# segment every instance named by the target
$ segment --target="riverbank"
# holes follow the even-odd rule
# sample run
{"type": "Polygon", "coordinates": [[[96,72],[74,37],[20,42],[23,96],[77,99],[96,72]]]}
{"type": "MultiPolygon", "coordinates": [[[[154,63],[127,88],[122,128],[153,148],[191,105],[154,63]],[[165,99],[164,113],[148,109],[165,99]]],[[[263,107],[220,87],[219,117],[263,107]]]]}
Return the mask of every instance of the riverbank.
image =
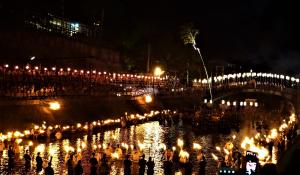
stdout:
{"type": "Polygon", "coordinates": [[[34,123],[41,123],[45,121],[50,124],[64,123],[65,124],[73,124],[77,122],[87,121],[87,122],[100,119],[111,118],[123,116],[125,112],[130,113],[146,113],[152,110],[173,109],[181,110],[188,109],[192,109],[195,107],[200,105],[201,97],[155,97],[153,102],[149,104],[139,103],[138,100],[127,97],[120,97],[110,96],[106,97],[88,96],[79,96],[75,97],[68,97],[51,99],[31,100],[9,99],[0,99],[0,117],[1,121],[0,126],[0,130],[11,130],[15,128],[22,129],[28,128],[34,123]],[[49,107],[49,103],[56,100],[60,105],[60,110],[51,110],[49,107]]]}

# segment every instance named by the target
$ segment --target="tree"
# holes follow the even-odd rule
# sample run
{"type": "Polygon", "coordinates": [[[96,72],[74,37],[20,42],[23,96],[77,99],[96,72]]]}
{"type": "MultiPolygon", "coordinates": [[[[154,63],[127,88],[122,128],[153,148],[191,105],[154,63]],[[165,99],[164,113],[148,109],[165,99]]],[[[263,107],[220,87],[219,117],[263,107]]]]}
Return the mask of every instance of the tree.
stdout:
{"type": "Polygon", "coordinates": [[[213,81],[212,78],[210,82],[209,83],[209,79],[206,66],[201,53],[200,48],[196,47],[196,39],[195,41],[197,34],[198,36],[199,31],[196,29],[194,29],[194,25],[191,23],[188,24],[183,26],[182,25],[181,34],[181,38],[183,41],[185,45],[190,44],[192,44],[193,48],[197,51],[199,55],[205,72],[209,87],[210,94],[211,100],[212,102],[212,95],[211,86],[211,82],[213,81]]]}

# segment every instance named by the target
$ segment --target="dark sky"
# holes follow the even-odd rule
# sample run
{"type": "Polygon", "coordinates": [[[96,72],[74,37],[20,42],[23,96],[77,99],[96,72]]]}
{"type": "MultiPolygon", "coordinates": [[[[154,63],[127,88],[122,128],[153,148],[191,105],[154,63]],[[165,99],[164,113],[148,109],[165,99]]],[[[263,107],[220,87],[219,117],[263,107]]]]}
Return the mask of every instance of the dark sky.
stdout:
{"type": "Polygon", "coordinates": [[[104,10],[104,28],[106,37],[110,39],[122,42],[126,40],[126,45],[134,51],[143,48],[149,42],[152,46],[152,51],[153,57],[175,57],[180,54],[178,50],[182,44],[180,40],[179,31],[179,26],[193,21],[195,27],[200,31],[197,41],[198,45],[200,46],[207,61],[214,60],[222,60],[232,63],[252,65],[261,70],[280,72],[287,72],[299,74],[300,66],[300,48],[298,43],[299,39],[299,16],[298,7],[296,2],[268,0],[185,0],[178,1],[156,0],[84,0],[79,2],[71,0],[30,0],[23,2],[19,2],[14,0],[9,2],[19,8],[25,8],[43,12],[49,11],[55,14],[61,14],[62,10],[62,3],[64,3],[64,9],[65,17],[89,23],[101,17],[102,10],[104,10]],[[12,1],[16,1],[18,5],[12,1]]]}

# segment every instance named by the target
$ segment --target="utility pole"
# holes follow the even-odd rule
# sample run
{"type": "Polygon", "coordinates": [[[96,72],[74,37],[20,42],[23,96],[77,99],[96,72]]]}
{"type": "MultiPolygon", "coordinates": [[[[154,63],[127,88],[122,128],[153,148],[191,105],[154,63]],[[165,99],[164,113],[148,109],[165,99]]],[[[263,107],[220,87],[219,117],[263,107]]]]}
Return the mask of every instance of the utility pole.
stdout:
{"type": "Polygon", "coordinates": [[[147,53],[147,73],[150,73],[150,58],[151,46],[152,45],[148,44],[147,53]]]}
{"type": "Polygon", "coordinates": [[[187,62],[186,76],[186,85],[188,88],[189,82],[189,62],[187,62]]]}

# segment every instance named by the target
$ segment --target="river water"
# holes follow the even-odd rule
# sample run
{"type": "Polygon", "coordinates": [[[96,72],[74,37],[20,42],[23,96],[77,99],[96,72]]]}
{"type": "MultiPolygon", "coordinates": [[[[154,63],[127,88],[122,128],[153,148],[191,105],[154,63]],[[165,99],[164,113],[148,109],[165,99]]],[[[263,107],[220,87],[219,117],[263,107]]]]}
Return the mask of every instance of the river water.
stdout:
{"type": "MultiPolygon", "coordinates": [[[[135,125],[125,128],[118,128],[97,133],[85,134],[87,135],[74,134],[70,137],[60,140],[50,140],[43,142],[36,142],[30,148],[31,155],[35,157],[37,152],[41,151],[46,166],[51,154],[52,156],[52,167],[54,168],[55,174],[67,174],[66,169],[65,157],[67,153],[65,149],[66,146],[71,146],[75,148],[80,147],[83,141],[87,146],[81,151],[82,158],[82,162],[84,169],[84,174],[89,174],[89,160],[94,149],[95,145],[105,145],[110,142],[113,147],[118,144],[125,143],[129,145],[138,145],[138,142],[144,143],[145,147],[143,151],[147,161],[149,156],[154,157],[155,167],[155,174],[163,174],[163,167],[164,155],[163,151],[160,147],[161,143],[163,143],[170,148],[177,145],[177,139],[180,138],[184,140],[184,144],[183,148],[188,151],[193,162],[193,168],[195,172],[198,172],[198,163],[196,159],[196,150],[192,150],[194,141],[195,142],[201,145],[205,154],[207,162],[206,174],[216,174],[217,168],[217,162],[212,158],[211,153],[218,155],[221,155],[215,149],[216,145],[223,147],[228,140],[232,139],[231,135],[221,134],[202,134],[198,132],[195,132],[191,125],[183,124],[181,120],[180,122],[166,125],[165,124],[161,124],[157,121],[153,121],[142,124],[135,125]],[[43,149],[34,146],[40,145],[43,149]]],[[[16,156],[16,163],[13,174],[25,174],[24,169],[23,153],[24,155],[25,145],[20,148],[20,154],[16,156]]],[[[118,160],[114,161],[110,161],[111,169],[111,175],[123,174],[122,160],[118,160]]],[[[0,154],[0,168],[1,174],[10,174],[7,170],[7,150],[0,154]]],[[[30,173],[26,174],[35,174],[35,161],[32,161],[32,167],[30,173]]],[[[139,171],[137,163],[133,163],[133,172],[139,171]]],[[[175,167],[176,171],[180,171],[180,168],[175,167]]],[[[238,142],[239,137],[233,141],[238,142]]]]}

